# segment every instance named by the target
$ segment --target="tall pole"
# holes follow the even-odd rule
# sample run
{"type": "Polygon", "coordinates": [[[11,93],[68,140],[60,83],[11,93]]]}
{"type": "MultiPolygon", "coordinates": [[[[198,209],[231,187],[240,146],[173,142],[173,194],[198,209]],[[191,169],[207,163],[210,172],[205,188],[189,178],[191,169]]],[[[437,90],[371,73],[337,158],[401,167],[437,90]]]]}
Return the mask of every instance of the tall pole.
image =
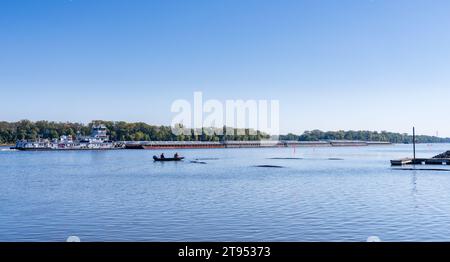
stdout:
{"type": "Polygon", "coordinates": [[[413,127],[413,161],[415,165],[416,155],[416,144],[415,131],[415,127],[413,127]]]}

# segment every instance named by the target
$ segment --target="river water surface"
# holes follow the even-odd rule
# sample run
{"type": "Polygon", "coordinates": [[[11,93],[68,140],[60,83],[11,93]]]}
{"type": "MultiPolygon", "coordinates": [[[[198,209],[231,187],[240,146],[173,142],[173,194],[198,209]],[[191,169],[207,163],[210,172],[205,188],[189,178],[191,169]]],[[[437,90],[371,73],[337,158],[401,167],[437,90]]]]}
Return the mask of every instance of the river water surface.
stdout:
{"type": "MultiPolygon", "coordinates": [[[[384,241],[450,241],[450,171],[406,171],[392,169],[388,160],[411,156],[411,145],[392,145],[394,146],[252,149],[214,149],[178,150],[187,159],[182,162],[153,162],[152,156],[161,152],[145,150],[47,152],[21,152],[4,149],[0,150],[0,241],[64,241],[68,236],[76,235],[83,241],[364,241],[370,236],[378,236],[384,241]],[[283,168],[257,167],[259,165],[281,166],[283,168]],[[195,164],[190,161],[200,159],[195,164]]],[[[418,157],[430,157],[450,149],[450,145],[419,145],[418,157]]],[[[176,152],[165,151],[166,156],[176,152]]]]}

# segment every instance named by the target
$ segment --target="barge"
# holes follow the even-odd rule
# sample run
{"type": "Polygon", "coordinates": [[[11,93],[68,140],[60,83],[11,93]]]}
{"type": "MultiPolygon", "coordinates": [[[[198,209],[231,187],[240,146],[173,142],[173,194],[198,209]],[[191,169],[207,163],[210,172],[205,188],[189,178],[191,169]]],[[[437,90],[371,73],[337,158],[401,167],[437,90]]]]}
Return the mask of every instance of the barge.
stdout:
{"type": "Polygon", "coordinates": [[[125,149],[190,149],[221,148],[265,148],[288,147],[326,147],[349,146],[359,146],[382,145],[392,145],[388,142],[343,141],[223,141],[219,142],[199,141],[141,141],[139,142],[124,142],[125,146],[125,149]]]}

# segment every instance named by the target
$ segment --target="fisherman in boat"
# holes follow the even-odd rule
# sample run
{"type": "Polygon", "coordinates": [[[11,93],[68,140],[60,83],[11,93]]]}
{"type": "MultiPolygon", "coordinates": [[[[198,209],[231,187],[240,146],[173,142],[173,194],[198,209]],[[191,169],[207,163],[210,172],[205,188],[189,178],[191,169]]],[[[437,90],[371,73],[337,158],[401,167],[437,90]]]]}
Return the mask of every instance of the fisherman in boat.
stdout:
{"type": "Polygon", "coordinates": [[[159,158],[155,155],[156,156],[153,156],[154,161],[180,161],[184,159],[184,157],[179,156],[177,152],[172,159],[172,157],[165,158],[164,154],[162,153],[159,158]]]}

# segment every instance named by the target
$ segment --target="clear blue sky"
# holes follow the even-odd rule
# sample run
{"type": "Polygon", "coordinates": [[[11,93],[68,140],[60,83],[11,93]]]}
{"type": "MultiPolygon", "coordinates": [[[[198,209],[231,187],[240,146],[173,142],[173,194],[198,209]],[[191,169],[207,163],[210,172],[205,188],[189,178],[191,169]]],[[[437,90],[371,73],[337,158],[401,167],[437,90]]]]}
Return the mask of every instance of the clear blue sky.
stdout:
{"type": "Polygon", "coordinates": [[[0,2],[0,120],[14,121],[20,119],[88,122],[93,119],[140,121],[157,124],[169,124],[172,117],[170,106],[174,99],[192,99],[193,91],[204,91],[205,98],[226,99],[280,99],[282,132],[299,132],[316,128],[325,130],[354,129],[384,130],[410,132],[411,126],[416,125],[420,133],[450,136],[450,125],[448,121],[450,90],[450,1],[441,0],[335,0],[279,1],[249,0],[159,1],[95,0],[12,0],[0,2]]]}

